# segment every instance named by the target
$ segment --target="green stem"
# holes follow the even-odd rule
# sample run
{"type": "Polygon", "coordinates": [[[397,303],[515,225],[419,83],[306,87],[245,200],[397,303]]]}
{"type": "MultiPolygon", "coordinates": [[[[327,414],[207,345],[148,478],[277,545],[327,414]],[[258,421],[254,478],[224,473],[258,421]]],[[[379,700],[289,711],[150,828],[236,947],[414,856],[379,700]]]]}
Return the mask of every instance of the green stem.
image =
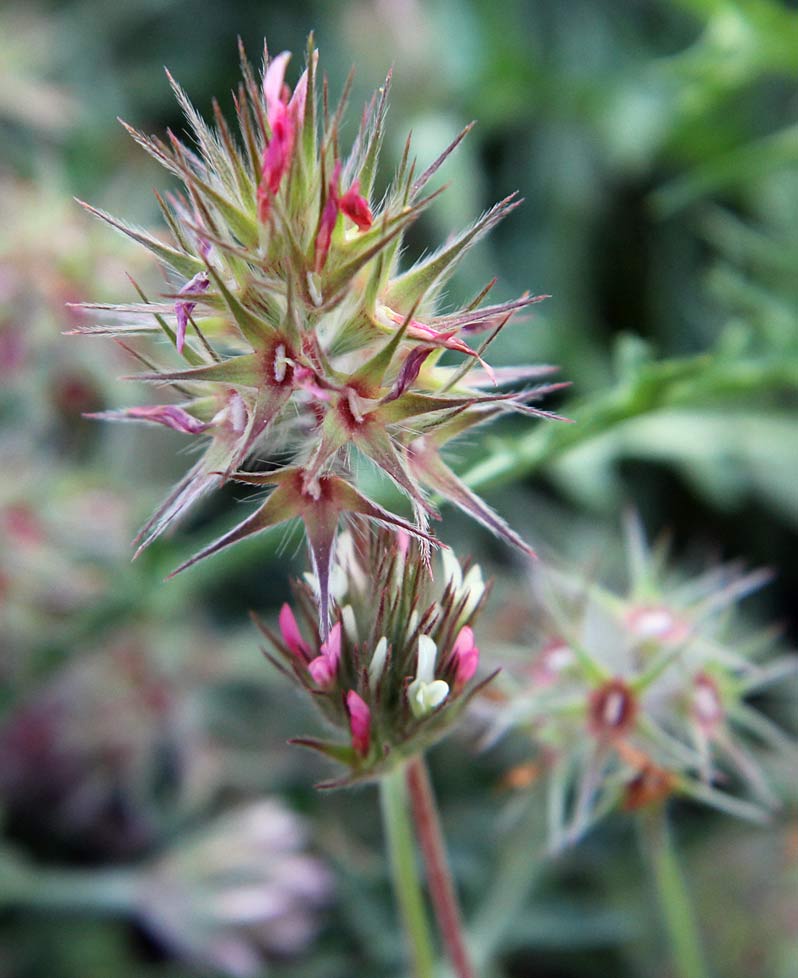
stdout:
{"type": "Polygon", "coordinates": [[[494,879],[481,903],[480,911],[472,920],[469,927],[474,961],[477,968],[482,968],[491,960],[506,934],[514,927],[531,892],[538,882],[545,868],[545,819],[541,818],[540,806],[531,792],[510,838],[503,846],[501,857],[494,879]]]}
{"type": "Polygon", "coordinates": [[[619,380],[614,386],[570,402],[562,410],[575,424],[543,424],[521,437],[494,441],[492,450],[483,453],[483,458],[460,476],[470,488],[477,490],[518,481],[583,444],[604,434],[635,418],[670,408],[706,407],[708,403],[724,403],[748,394],[776,388],[795,388],[798,384],[798,368],[793,360],[775,357],[730,364],[721,354],[711,352],[681,359],[664,360],[643,364],[634,377],[619,380]]]}
{"type": "Polygon", "coordinates": [[[0,908],[19,906],[30,910],[127,916],[135,913],[139,904],[139,878],[134,870],[98,870],[94,871],[33,868],[8,851],[0,850],[0,908]]]}
{"type": "Polygon", "coordinates": [[[404,765],[400,765],[380,780],[380,792],[383,820],[394,889],[409,946],[415,978],[433,978],[435,970],[435,956],[418,868],[415,842],[409,815],[404,765]]]}
{"type": "Polygon", "coordinates": [[[461,915],[452,877],[449,869],[446,850],[435,801],[424,757],[419,755],[407,762],[406,769],[407,784],[418,838],[425,860],[429,890],[442,938],[457,978],[475,978],[475,973],[471,965],[466,945],[461,915]]]}
{"type": "Polygon", "coordinates": [[[641,815],[643,847],[649,862],[660,908],[670,944],[675,969],[679,978],[710,978],[706,966],[696,917],[685,880],[680,867],[668,822],[665,805],[661,805],[641,815]]]}

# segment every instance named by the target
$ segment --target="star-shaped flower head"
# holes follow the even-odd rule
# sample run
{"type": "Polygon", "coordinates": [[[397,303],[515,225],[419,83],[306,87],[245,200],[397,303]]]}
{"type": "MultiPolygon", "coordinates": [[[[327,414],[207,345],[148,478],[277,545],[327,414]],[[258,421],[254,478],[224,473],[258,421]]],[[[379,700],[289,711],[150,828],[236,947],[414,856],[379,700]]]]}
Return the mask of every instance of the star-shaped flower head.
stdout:
{"type": "Polygon", "coordinates": [[[579,838],[597,818],[617,807],[636,809],[678,794],[741,817],[762,821],[778,803],[752,747],[790,750],[789,736],[749,702],[751,696],[797,673],[795,657],[772,657],[773,630],[752,633],[735,613],[736,603],[769,580],[767,571],[744,572],[738,564],[717,565],[698,577],[686,579],[669,570],[665,545],[650,550],[637,520],[631,519],[626,530],[630,585],[623,595],[610,590],[584,574],[541,562],[532,569],[534,596],[530,629],[534,658],[525,668],[507,669],[494,723],[496,733],[519,727],[530,733],[549,769],[551,844],[554,850],[579,838]]]}
{"type": "Polygon", "coordinates": [[[457,435],[509,412],[552,419],[533,402],[556,386],[538,382],[552,371],[548,366],[491,371],[483,359],[488,346],[513,315],[544,297],[525,295],[512,301],[485,305],[492,282],[466,307],[447,312],[438,308],[443,288],[464,254],[519,203],[512,194],[436,251],[404,271],[399,265],[404,233],[438,194],[425,192],[431,178],[467,132],[469,126],[420,174],[407,148],[392,182],[379,202],[374,197],[375,177],[384,131],[390,76],[366,109],[350,153],[342,154],[340,130],[349,85],[334,112],[328,107],[326,81],[319,107],[317,53],[310,43],[305,70],[292,90],[286,82],[289,53],[265,59],[260,82],[242,51],[243,78],[235,98],[238,131],[235,135],[214,102],[214,125],[206,123],[171,76],[170,81],[190,125],[190,145],[170,132],[166,141],[128,128],[134,139],[184,185],[183,193],[157,197],[172,238],[168,242],[86,205],[89,210],[150,250],[164,267],[169,285],[157,302],[138,289],[138,302],[88,307],[109,314],[111,322],[77,329],[126,337],[160,333],[183,364],[149,365],[136,379],[173,390],[179,402],[101,412],[101,418],[162,424],[203,443],[204,453],[143,528],[138,539],[140,548],[152,542],[209,490],[230,478],[275,488],[265,507],[205,553],[295,515],[305,521],[317,575],[324,579],[336,514],[365,513],[383,523],[408,528],[400,516],[385,517],[355,489],[355,458],[365,457],[397,487],[412,507],[414,532],[428,539],[428,520],[437,515],[429,490],[450,499],[516,547],[530,549],[442,460],[439,449],[457,435]],[[248,471],[256,462],[268,463],[269,475],[248,471]],[[445,353],[460,357],[460,364],[441,364],[445,353]]]}

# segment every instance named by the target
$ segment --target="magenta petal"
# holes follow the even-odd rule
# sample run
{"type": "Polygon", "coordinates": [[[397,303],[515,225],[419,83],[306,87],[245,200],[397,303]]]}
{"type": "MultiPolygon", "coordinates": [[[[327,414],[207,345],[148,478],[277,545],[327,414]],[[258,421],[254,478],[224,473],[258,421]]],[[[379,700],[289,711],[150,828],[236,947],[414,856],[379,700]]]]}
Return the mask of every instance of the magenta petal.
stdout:
{"type": "Polygon", "coordinates": [[[175,304],[175,310],[177,319],[176,340],[176,346],[178,353],[182,354],[184,346],[188,320],[189,316],[195,307],[195,303],[178,300],[175,304]]]}
{"type": "Polygon", "coordinates": [[[353,748],[362,757],[367,756],[370,745],[371,721],[370,708],[355,691],[351,690],[346,693],[346,704],[349,715],[349,721],[353,748]]]}
{"type": "Polygon", "coordinates": [[[309,662],[308,669],[313,679],[320,688],[326,689],[334,684],[336,672],[329,658],[325,655],[321,655],[309,662]]]}
{"type": "Polygon", "coordinates": [[[473,677],[477,670],[479,662],[479,651],[474,642],[473,630],[467,626],[460,630],[454,644],[452,655],[455,662],[455,687],[462,687],[473,677]]]}
{"type": "Polygon", "coordinates": [[[383,404],[398,399],[416,380],[424,362],[433,351],[434,347],[425,347],[421,346],[414,349],[407,355],[389,393],[384,399],[383,404]]]}
{"type": "Polygon", "coordinates": [[[302,637],[292,610],[289,604],[284,603],[279,614],[278,622],[281,634],[284,641],[292,653],[304,660],[308,652],[308,648],[302,637]]]}
{"type": "Polygon", "coordinates": [[[342,627],[340,622],[336,622],[331,629],[327,638],[321,646],[321,653],[327,657],[331,664],[333,671],[337,669],[341,654],[342,627]]]}
{"type": "MultiPolygon", "coordinates": [[[[175,302],[175,313],[177,318],[176,345],[178,352],[182,354],[187,326],[189,318],[196,306],[196,302],[179,299],[175,302]]],[[[203,271],[197,274],[179,290],[179,296],[199,296],[209,288],[209,278],[207,272],[203,271]]]]}
{"type": "Polygon", "coordinates": [[[100,412],[86,415],[86,417],[107,420],[138,420],[161,424],[174,430],[188,434],[199,434],[204,432],[208,429],[209,425],[200,421],[178,406],[171,405],[149,406],[134,407],[118,411],[100,412]]]}
{"type": "Polygon", "coordinates": [[[465,654],[474,647],[474,639],[473,630],[468,626],[464,626],[459,632],[456,638],[452,651],[453,656],[457,658],[465,654]]]}
{"type": "Polygon", "coordinates": [[[359,192],[359,185],[356,181],[352,186],[340,199],[340,211],[355,223],[360,231],[366,231],[372,226],[373,216],[368,202],[359,192]]]}

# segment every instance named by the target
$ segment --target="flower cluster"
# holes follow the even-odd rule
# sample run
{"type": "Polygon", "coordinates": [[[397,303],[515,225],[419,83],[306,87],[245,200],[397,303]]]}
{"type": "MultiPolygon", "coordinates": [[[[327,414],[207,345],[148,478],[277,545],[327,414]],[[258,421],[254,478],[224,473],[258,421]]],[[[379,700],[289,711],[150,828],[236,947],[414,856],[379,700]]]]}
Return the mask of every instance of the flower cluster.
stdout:
{"type": "Polygon", "coordinates": [[[243,78],[236,97],[237,137],[214,102],[215,125],[208,125],[169,76],[193,133],[192,147],[170,133],[166,141],[129,129],[134,139],[185,185],[185,193],[158,199],[174,240],[168,243],[90,206],[90,211],[152,251],[166,268],[172,287],[154,302],[137,286],[139,302],[85,307],[107,313],[111,322],[81,326],[76,332],[132,336],[155,333],[167,338],[185,363],[179,368],[151,365],[137,379],[173,388],[181,402],[102,412],[102,418],[158,423],[205,442],[205,452],[140,532],[140,547],[148,545],[205,493],[229,478],[273,489],[258,511],[183,566],[250,535],[297,517],[303,521],[319,586],[322,630],[327,631],[331,561],[340,516],[353,513],[429,541],[428,520],[438,515],[427,493],[431,491],[455,503],[507,541],[528,553],[529,547],[442,461],[441,450],[451,439],[506,412],[554,418],[531,403],[557,385],[536,383],[550,367],[489,368],[482,359],[486,348],[513,315],[544,297],[525,294],[513,301],[484,305],[492,281],[464,308],[442,313],[437,300],[463,254],[518,204],[514,195],[498,203],[443,247],[402,272],[398,266],[404,232],[438,194],[425,192],[430,180],[470,127],[421,173],[417,171],[408,145],[392,183],[377,205],[373,200],[375,175],[382,141],[390,77],[368,106],[350,154],[341,154],[339,131],[346,98],[331,112],[325,95],[319,112],[317,54],[310,44],[305,71],[292,91],[284,80],[290,55],[266,56],[259,83],[242,51],[243,78]],[[372,461],[402,492],[415,512],[413,523],[365,498],[354,483],[353,452],[372,461]],[[240,471],[248,459],[268,463],[270,471],[240,471]],[[462,356],[460,364],[440,363],[447,350],[462,356]]]}
{"type": "Polygon", "coordinates": [[[349,775],[328,785],[340,785],[375,777],[394,764],[421,751],[442,736],[482,684],[474,681],[480,658],[471,626],[487,591],[478,565],[463,568],[449,550],[442,550],[443,583],[435,587],[423,549],[406,536],[399,538],[399,546],[392,545],[386,530],[373,534],[346,531],[339,536],[336,571],[332,584],[333,625],[326,636],[321,635],[318,622],[319,582],[311,575],[295,585],[296,613],[288,603],[281,608],[277,632],[258,622],[271,644],[270,658],[291,680],[309,694],[327,722],[346,733],[344,744],[303,737],[293,742],[315,749],[350,768],[349,775]]]}
{"type": "MultiPolygon", "coordinates": [[[[612,592],[584,576],[540,563],[533,568],[535,658],[514,679],[506,674],[493,731],[521,727],[531,734],[549,771],[551,846],[556,849],[579,838],[596,819],[614,808],[636,809],[679,794],[747,819],[761,820],[778,802],[743,735],[748,734],[765,746],[784,748],[789,739],[780,729],[747,701],[751,695],[795,672],[794,659],[765,657],[772,643],[772,632],[745,636],[732,605],[765,583],[769,575],[762,571],[743,573],[737,565],[720,565],[691,580],[675,582],[666,572],[664,547],[651,552],[637,523],[630,523],[628,545],[630,584],[624,596],[612,592]]],[[[523,769],[516,769],[515,779],[523,781],[523,769]]]]}
{"type": "Polygon", "coordinates": [[[262,973],[265,958],[298,954],[310,943],[318,928],[320,912],[332,895],[332,878],[327,866],[307,851],[307,833],[299,818],[273,798],[229,810],[193,836],[182,839],[137,873],[135,909],[145,926],[185,960],[236,978],[247,978],[262,973]]]}

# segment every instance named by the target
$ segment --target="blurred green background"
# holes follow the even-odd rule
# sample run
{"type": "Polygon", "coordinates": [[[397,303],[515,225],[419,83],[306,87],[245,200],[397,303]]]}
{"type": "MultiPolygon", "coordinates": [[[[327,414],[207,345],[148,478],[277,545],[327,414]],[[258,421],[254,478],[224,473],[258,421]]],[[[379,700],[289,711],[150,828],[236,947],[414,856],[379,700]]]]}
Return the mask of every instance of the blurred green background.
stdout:
{"type": "MultiPolygon", "coordinates": [[[[460,467],[537,547],[570,557],[602,554],[612,564],[621,510],[634,502],[651,534],[669,527],[678,558],[734,557],[778,571],[752,613],[798,634],[798,152],[798,5],[784,0],[360,0],[213,4],[191,0],[5,2],[0,9],[0,962],[0,978],[169,978],[225,973],[336,978],[403,974],[373,794],[318,796],[311,788],[324,769],[283,745],[288,736],[313,729],[314,720],[260,656],[247,610],[270,614],[288,593],[287,574],[302,569],[297,539],[279,549],[255,540],[163,586],[164,574],[229,523],[240,489],[222,491],[177,532],[131,565],[129,539],[186,464],[179,435],[87,422],[81,413],[137,403],[142,393],[117,380],[131,361],[112,341],[61,336],[75,322],[70,300],[129,301],[127,272],[159,289],[149,258],[79,211],[73,194],[136,223],[159,224],[152,188],[168,188],[168,178],[125,136],[116,116],[150,133],[183,126],[161,67],[166,64],[205,114],[216,94],[227,112],[238,75],[237,34],[257,61],[265,34],[271,51],[302,51],[313,29],[333,93],[356,64],[351,117],[394,65],[387,162],[394,163],[411,128],[419,160],[426,163],[472,118],[479,124],[445,168],[450,189],[410,234],[418,254],[515,189],[526,204],[469,256],[451,289],[452,300],[468,298],[495,273],[499,299],[530,289],[553,297],[500,337],[493,363],[555,362],[572,386],[556,405],[576,420],[573,426],[506,425],[481,444],[460,448],[460,467]],[[238,824],[266,796],[275,843],[238,824]],[[275,845],[269,880],[244,880],[249,862],[275,845]],[[276,903],[273,928],[248,918],[247,899],[276,903]],[[216,900],[222,873],[242,882],[238,902],[216,900]]],[[[484,974],[513,978],[669,975],[629,821],[618,817],[543,874],[492,936],[484,974]]],[[[774,774],[788,805],[767,831],[686,810],[678,823],[716,972],[730,978],[788,978],[795,973],[798,858],[794,765],[774,774]]],[[[444,745],[432,757],[467,915],[477,914],[498,865],[514,860],[531,878],[540,839],[501,835],[519,801],[500,785],[507,757],[479,753],[462,737],[444,745]]],[[[447,512],[442,532],[505,582],[523,573],[486,535],[447,512]]]]}

